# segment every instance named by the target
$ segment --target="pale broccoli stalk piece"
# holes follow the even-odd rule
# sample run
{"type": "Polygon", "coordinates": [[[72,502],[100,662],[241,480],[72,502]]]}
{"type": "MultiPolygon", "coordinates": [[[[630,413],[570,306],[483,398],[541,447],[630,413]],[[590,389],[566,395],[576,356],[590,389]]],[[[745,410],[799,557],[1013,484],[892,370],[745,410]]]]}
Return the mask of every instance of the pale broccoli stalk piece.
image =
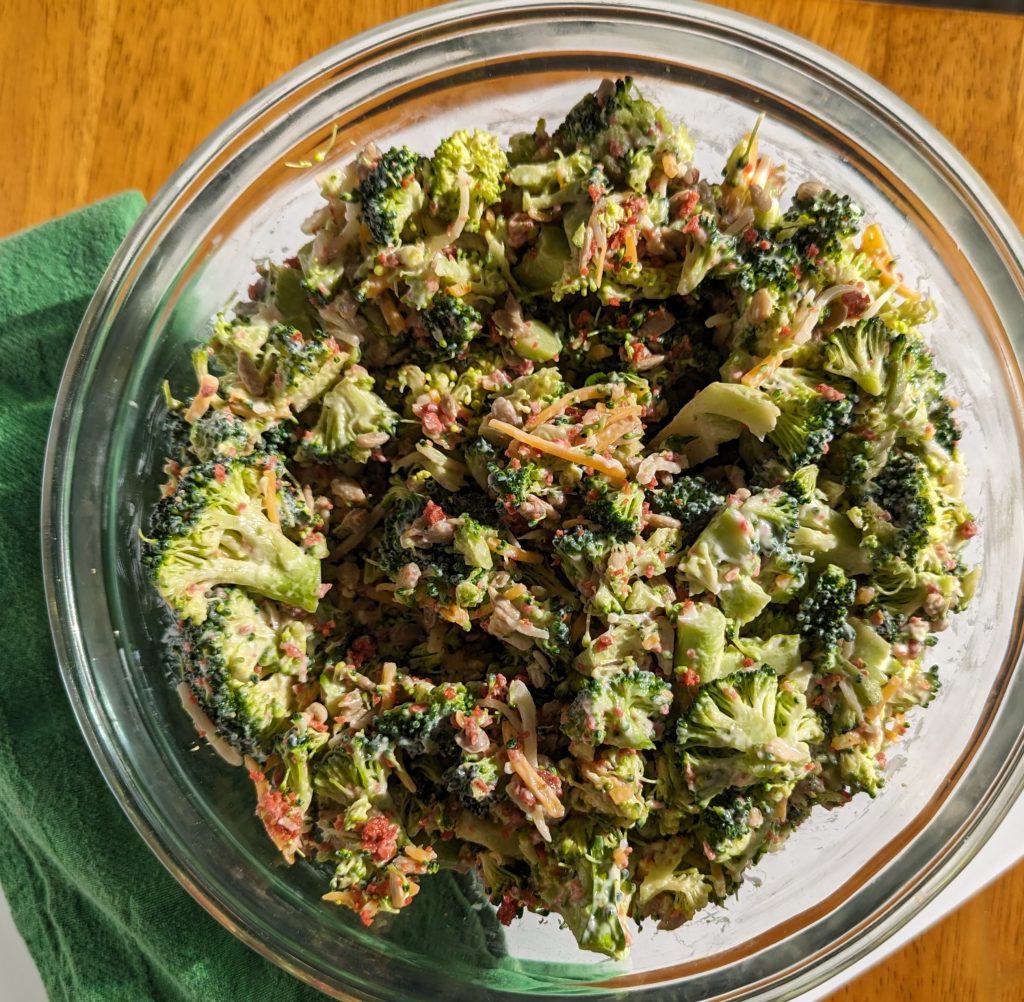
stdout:
{"type": "Polygon", "coordinates": [[[159,592],[178,615],[200,624],[207,616],[207,592],[216,585],[237,584],[257,594],[313,613],[317,609],[320,591],[320,560],[317,553],[288,539],[275,519],[270,518],[268,505],[276,518],[283,491],[274,462],[253,457],[191,467],[180,479],[173,492],[156,504],[151,521],[150,537],[144,541],[143,556],[159,592]]]}
{"type": "Polygon", "coordinates": [[[403,231],[422,207],[424,199],[422,186],[419,179],[420,157],[406,147],[388,149],[377,158],[358,187],[362,216],[372,241],[381,247],[401,244],[403,231]]]}
{"type": "Polygon", "coordinates": [[[499,200],[505,187],[505,174],[508,168],[508,159],[497,138],[493,134],[480,130],[460,130],[443,140],[436,149],[430,163],[429,195],[441,218],[450,223],[465,215],[465,231],[471,233],[479,231],[481,218],[486,208],[499,200]]]}
{"type": "Polygon", "coordinates": [[[797,634],[776,634],[765,638],[742,636],[734,636],[731,644],[740,655],[744,663],[769,666],[780,675],[788,675],[797,671],[801,663],[801,637],[797,634]]]}
{"type": "Polygon", "coordinates": [[[561,279],[572,253],[569,242],[562,228],[554,225],[543,225],[540,229],[536,239],[525,251],[513,271],[516,278],[524,288],[532,292],[542,293],[550,291],[561,279]]]}
{"type": "Polygon", "coordinates": [[[570,818],[554,829],[551,843],[537,849],[537,861],[532,868],[537,893],[543,907],[560,915],[575,937],[581,949],[601,953],[620,960],[627,955],[631,937],[626,923],[633,890],[626,867],[628,843],[624,832],[603,822],[585,818],[570,818]]]}
{"type": "Polygon", "coordinates": [[[785,547],[797,523],[797,506],[794,500],[777,487],[742,499],[737,495],[714,517],[695,542],[679,569],[689,583],[691,594],[698,594],[706,590],[717,596],[724,614],[741,625],[754,619],[772,598],[754,578],[760,573],[763,560],[771,558],[785,547]]]}
{"type": "Polygon", "coordinates": [[[665,681],[650,671],[624,670],[608,675],[595,676],[586,680],[563,716],[562,731],[577,745],[591,748],[604,744],[620,747],[643,749],[653,748],[655,737],[661,729],[672,704],[672,689],[665,681]]]}
{"type": "Polygon", "coordinates": [[[273,739],[285,729],[298,706],[294,688],[297,678],[306,672],[309,625],[271,613],[239,588],[215,588],[207,598],[208,614],[201,624],[184,621],[179,647],[182,676],[203,711],[215,725],[218,733],[240,752],[262,762],[269,754],[273,739]]]}
{"type": "Polygon", "coordinates": [[[677,837],[657,841],[643,847],[634,864],[637,887],[634,903],[634,914],[637,919],[655,919],[660,930],[672,930],[691,920],[716,897],[712,880],[686,859],[690,855],[691,843],[687,837],[677,837]]]}
{"type": "Polygon", "coordinates": [[[302,437],[300,445],[300,457],[311,461],[330,464],[350,460],[363,464],[369,461],[372,453],[383,445],[394,432],[399,418],[377,394],[373,377],[360,366],[352,366],[322,399],[320,415],[315,426],[302,437]]]}
{"type": "Polygon", "coordinates": [[[868,574],[871,570],[871,556],[862,544],[862,533],[851,521],[847,514],[839,512],[820,501],[814,500],[801,505],[798,516],[799,522],[789,541],[794,550],[814,558],[813,569],[818,572],[830,563],[839,566],[849,575],[868,574]]]}
{"type": "Polygon", "coordinates": [[[721,610],[707,602],[687,600],[683,605],[677,618],[673,668],[676,679],[682,684],[689,687],[714,680],[722,674],[722,664],[726,643],[726,633],[728,622],[721,610]]]}
{"type": "Polygon", "coordinates": [[[594,760],[580,759],[576,761],[577,778],[571,778],[570,806],[584,814],[595,812],[607,818],[618,827],[627,828],[643,825],[650,813],[644,782],[645,761],[642,752],[632,748],[605,748],[594,760]]]}
{"type": "Polygon", "coordinates": [[[713,457],[722,443],[737,438],[745,429],[761,440],[774,429],[780,410],[761,390],[736,383],[713,382],[695,394],[654,438],[649,448],[656,449],[670,439],[686,440],[677,451],[685,455],[691,468],[713,457]]]}
{"type": "Polygon", "coordinates": [[[704,805],[730,787],[741,788],[762,782],[793,783],[804,776],[811,759],[809,744],[824,739],[816,714],[808,709],[805,696],[779,680],[772,668],[762,667],[750,671],[738,672],[703,686],[694,701],[679,720],[676,736],[689,789],[704,805]]]}
{"type": "Polygon", "coordinates": [[[874,396],[880,396],[886,389],[886,365],[890,343],[895,335],[880,318],[874,317],[850,327],[844,327],[835,331],[824,344],[825,360],[824,367],[828,372],[850,379],[866,392],[874,396]]]}

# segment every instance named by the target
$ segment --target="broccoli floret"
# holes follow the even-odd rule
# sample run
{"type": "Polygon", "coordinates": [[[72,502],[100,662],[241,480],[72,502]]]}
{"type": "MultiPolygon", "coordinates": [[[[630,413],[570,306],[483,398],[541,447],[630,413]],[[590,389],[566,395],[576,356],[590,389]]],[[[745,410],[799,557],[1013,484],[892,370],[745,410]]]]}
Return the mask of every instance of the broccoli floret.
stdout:
{"type": "Polygon", "coordinates": [[[840,391],[823,383],[811,373],[782,366],[762,386],[780,412],[774,427],[766,436],[778,448],[783,459],[791,469],[814,463],[826,452],[830,442],[851,420],[854,400],[840,391]]]}
{"type": "Polygon", "coordinates": [[[772,669],[766,666],[754,670],[738,672],[704,685],[677,724],[677,742],[682,753],[683,769],[689,789],[704,805],[731,787],[742,788],[761,782],[781,783],[794,781],[802,776],[811,760],[809,744],[823,737],[816,715],[808,709],[804,695],[787,684],[782,684],[772,669]]]}
{"type": "Polygon", "coordinates": [[[771,233],[752,231],[749,240],[745,238],[739,243],[741,265],[727,280],[746,293],[752,293],[759,289],[767,289],[776,299],[797,290],[799,255],[793,243],[776,241],[771,233]]]}
{"type": "Polygon", "coordinates": [[[882,394],[885,388],[885,371],[890,342],[893,335],[880,318],[875,317],[852,326],[834,332],[824,344],[825,358],[824,368],[829,372],[852,380],[866,392],[874,396],[882,394]]]}
{"type": "Polygon", "coordinates": [[[847,623],[847,618],[853,603],[856,592],[856,582],[848,577],[839,566],[829,564],[814,580],[809,593],[801,600],[796,618],[801,635],[808,645],[816,662],[821,666],[829,666],[834,661],[840,642],[845,639],[852,639],[852,630],[847,623]]]}
{"type": "Polygon", "coordinates": [[[543,907],[560,914],[582,948],[620,959],[626,955],[630,940],[626,922],[633,889],[626,866],[628,844],[624,833],[599,820],[574,817],[566,820],[553,831],[551,843],[537,848],[537,861],[533,868],[534,884],[543,907]]]}
{"type": "Polygon", "coordinates": [[[483,211],[498,200],[505,187],[504,177],[508,166],[508,159],[497,138],[489,132],[460,130],[443,140],[437,148],[431,161],[429,194],[443,220],[451,222],[458,216],[462,199],[460,187],[468,183],[468,218],[465,225],[466,232],[478,232],[483,211]],[[460,181],[460,175],[465,175],[465,180],[460,181]]]}
{"type": "Polygon", "coordinates": [[[320,560],[316,554],[289,540],[279,525],[268,516],[265,505],[276,507],[280,492],[273,462],[265,457],[258,462],[253,458],[198,465],[184,473],[171,494],[158,502],[153,513],[149,539],[144,541],[143,557],[162,596],[181,617],[201,624],[207,614],[206,592],[217,584],[237,584],[268,598],[311,612],[316,611],[320,589],[320,560]]]}
{"type": "Polygon", "coordinates": [[[479,334],[482,324],[482,317],[476,309],[463,300],[445,293],[435,296],[429,307],[421,312],[421,320],[424,328],[433,339],[446,357],[455,358],[464,354],[470,342],[479,334]]]}
{"type": "Polygon", "coordinates": [[[261,761],[268,755],[271,741],[286,728],[296,707],[295,680],[305,669],[308,626],[298,621],[270,617],[239,588],[217,588],[208,596],[208,614],[201,624],[185,621],[179,642],[182,676],[199,705],[216,726],[218,733],[244,754],[261,761]]]}
{"type": "Polygon", "coordinates": [[[496,759],[492,757],[475,756],[466,758],[452,767],[444,774],[444,780],[447,790],[455,795],[463,806],[476,813],[486,813],[495,799],[500,773],[496,759]]]}
{"type": "Polygon", "coordinates": [[[702,213],[697,218],[706,238],[703,242],[693,239],[683,259],[681,272],[676,292],[681,295],[688,295],[694,292],[702,282],[710,276],[715,277],[721,272],[729,272],[734,269],[738,245],[736,237],[722,232],[718,228],[717,217],[702,213]]]}
{"type": "Polygon", "coordinates": [[[937,519],[934,491],[929,475],[922,461],[909,452],[895,452],[873,483],[873,496],[878,505],[887,511],[896,529],[895,554],[912,561],[928,543],[937,519]]]}
{"type": "Polygon", "coordinates": [[[632,538],[638,533],[645,498],[643,489],[629,482],[617,487],[602,478],[590,477],[584,485],[585,495],[584,516],[597,523],[614,539],[624,541],[632,538]]]}
{"type": "Polygon", "coordinates": [[[780,484],[780,489],[789,495],[800,505],[808,505],[813,503],[816,498],[817,481],[819,473],[818,467],[812,464],[802,467],[794,472],[792,476],[780,484]]]}
{"type": "Polygon", "coordinates": [[[687,837],[660,840],[643,847],[635,863],[637,886],[635,901],[635,916],[639,919],[655,919],[660,930],[672,930],[689,921],[712,900],[717,897],[711,879],[700,871],[689,858],[691,843],[687,837]]]}
{"type": "Polygon", "coordinates": [[[682,522],[683,546],[690,546],[725,503],[725,498],[717,492],[701,476],[677,476],[671,485],[649,490],[648,495],[651,510],[660,514],[666,514],[682,522]]]}
{"type": "Polygon", "coordinates": [[[290,728],[278,738],[275,748],[284,768],[284,775],[278,785],[279,792],[294,799],[297,806],[305,813],[312,800],[314,790],[313,786],[314,762],[325,747],[329,738],[328,731],[310,726],[309,714],[298,713],[293,716],[290,728]]]}
{"type": "Polygon", "coordinates": [[[381,447],[393,433],[399,418],[375,392],[374,378],[360,367],[353,367],[323,396],[320,415],[314,428],[302,437],[299,457],[322,463],[339,463],[350,460],[360,463],[367,463],[373,451],[381,447]]]}
{"type": "Polygon", "coordinates": [[[640,95],[630,77],[613,81],[604,81],[597,92],[585,95],[569,112],[552,137],[554,146],[564,152],[583,150],[589,152],[595,161],[601,161],[619,178],[628,174],[639,148],[655,145],[664,122],[655,106],[640,95]]]}
{"type": "Polygon", "coordinates": [[[401,704],[378,715],[374,723],[377,732],[390,739],[397,748],[414,757],[425,756],[446,756],[458,749],[454,742],[454,729],[450,718],[458,711],[468,712],[473,707],[473,699],[462,683],[441,683],[431,689],[426,701],[401,704]]]}
{"type": "Polygon", "coordinates": [[[406,147],[388,149],[378,158],[358,187],[363,219],[374,243],[384,246],[401,244],[403,229],[422,205],[423,199],[422,187],[416,175],[421,158],[406,147]]]}
{"type": "Polygon", "coordinates": [[[405,535],[415,521],[423,515],[429,499],[404,488],[392,488],[381,503],[385,511],[383,525],[371,558],[394,581],[400,571],[410,563],[417,565],[423,578],[437,590],[443,589],[446,582],[454,585],[457,580],[465,576],[465,562],[460,554],[443,545],[414,546],[409,543],[405,535]]]}
{"type": "Polygon", "coordinates": [[[313,775],[313,788],[318,796],[348,807],[365,796],[374,806],[379,806],[387,797],[389,770],[394,760],[390,742],[381,735],[368,736],[365,732],[344,733],[318,766],[313,775]]]}
{"type": "Polygon", "coordinates": [[[202,462],[223,458],[229,459],[249,455],[263,444],[258,426],[236,416],[227,408],[209,410],[189,427],[189,442],[193,453],[202,462]]]}
{"type": "Polygon", "coordinates": [[[625,828],[642,825],[648,817],[649,810],[644,783],[645,762],[642,752],[632,748],[606,748],[593,760],[578,759],[576,763],[580,778],[572,783],[572,806],[582,813],[597,812],[618,826],[625,828]]]}
{"type": "Polygon", "coordinates": [[[595,676],[586,680],[565,713],[561,729],[573,741],[581,745],[594,747],[603,744],[641,749],[654,748],[654,738],[670,709],[673,697],[671,686],[650,671],[624,670],[608,675],[595,676]]]}
{"type": "Polygon", "coordinates": [[[845,243],[858,232],[863,211],[847,196],[827,190],[809,199],[795,202],[784,215],[776,235],[779,239],[791,239],[809,271],[815,271],[823,259],[835,259],[843,252],[845,243]]]}
{"type": "Polygon", "coordinates": [[[546,492],[549,486],[549,472],[537,463],[517,461],[515,465],[511,464],[503,466],[495,462],[489,463],[487,467],[488,474],[487,481],[490,488],[504,505],[517,508],[524,503],[531,494],[546,492]]]}
{"type": "Polygon", "coordinates": [[[607,534],[593,530],[581,525],[576,525],[565,531],[557,532],[552,541],[552,548],[559,565],[570,581],[577,585],[593,576],[596,568],[602,567],[615,544],[607,534]]]}

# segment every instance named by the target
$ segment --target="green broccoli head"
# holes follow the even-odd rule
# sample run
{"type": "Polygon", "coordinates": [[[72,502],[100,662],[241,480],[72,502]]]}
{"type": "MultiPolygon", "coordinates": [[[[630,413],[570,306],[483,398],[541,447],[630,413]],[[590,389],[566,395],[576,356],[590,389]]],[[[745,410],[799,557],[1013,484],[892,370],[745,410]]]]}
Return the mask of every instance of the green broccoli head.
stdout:
{"type": "Polygon", "coordinates": [[[572,785],[571,804],[575,810],[587,814],[595,812],[607,818],[614,824],[623,828],[643,825],[650,813],[644,778],[645,765],[643,753],[633,748],[605,748],[592,760],[580,759],[575,763],[580,777],[572,785]]]}
{"type": "Polygon", "coordinates": [[[645,749],[654,748],[654,738],[663,725],[663,719],[669,712],[673,697],[670,685],[650,671],[623,670],[612,674],[596,676],[586,680],[565,713],[561,729],[573,742],[590,747],[606,744],[618,747],[645,749]]]}
{"type": "Polygon", "coordinates": [[[913,561],[930,540],[932,530],[937,520],[937,507],[934,487],[926,467],[920,459],[908,452],[897,451],[893,453],[873,484],[873,496],[876,503],[888,513],[895,531],[892,550],[895,555],[913,561]]]}
{"type": "Polygon", "coordinates": [[[585,517],[599,524],[604,532],[614,539],[624,541],[635,537],[639,530],[645,497],[643,489],[630,481],[617,486],[600,477],[589,477],[582,486],[585,492],[584,513],[585,517]]]}
{"type": "Polygon", "coordinates": [[[830,564],[814,579],[810,590],[801,601],[796,618],[801,635],[808,646],[815,661],[821,666],[828,666],[834,661],[841,640],[852,639],[852,630],[847,622],[856,592],[856,582],[848,577],[839,566],[830,564]]]}
{"type": "Polygon", "coordinates": [[[824,345],[826,371],[850,379],[869,395],[878,396],[884,392],[886,383],[886,364],[890,343],[894,335],[880,318],[874,317],[849,327],[840,328],[831,334],[824,345]]]}
{"type": "Polygon", "coordinates": [[[615,545],[615,540],[606,533],[594,530],[581,525],[576,525],[567,530],[558,530],[552,541],[552,550],[563,573],[574,584],[579,586],[584,582],[592,582],[602,573],[609,555],[615,545]]]}
{"type": "Polygon", "coordinates": [[[753,230],[739,244],[740,253],[739,266],[726,280],[749,295],[763,288],[772,294],[773,300],[786,297],[797,289],[800,258],[796,247],[792,242],[776,240],[773,233],[753,230]]]}
{"type": "Polygon", "coordinates": [[[218,459],[231,459],[248,455],[262,447],[261,429],[258,422],[247,421],[234,415],[228,408],[211,409],[189,426],[189,443],[192,451],[201,462],[208,462],[218,459]]]}
{"type": "Polygon", "coordinates": [[[533,867],[533,877],[539,899],[544,908],[561,915],[582,949],[601,953],[616,959],[626,957],[631,937],[626,924],[633,889],[627,869],[628,843],[624,833],[599,819],[572,817],[553,830],[551,842],[537,849],[538,860],[533,867]]]}
{"type": "Polygon", "coordinates": [[[783,216],[776,237],[791,240],[797,249],[807,269],[813,272],[825,261],[838,259],[846,248],[847,243],[858,233],[863,212],[848,196],[826,190],[807,199],[796,200],[783,216]]]}
{"type": "Polygon", "coordinates": [[[694,701],[679,720],[676,735],[688,787],[703,805],[731,787],[743,788],[760,782],[791,783],[802,777],[811,761],[809,744],[823,737],[816,715],[808,709],[804,695],[787,683],[782,683],[771,668],[764,666],[755,670],[738,672],[703,685],[694,701]]]}
{"type": "Polygon", "coordinates": [[[391,740],[395,747],[414,757],[425,756],[448,756],[458,749],[454,742],[453,714],[460,711],[467,712],[472,709],[473,699],[462,683],[443,683],[431,688],[425,701],[404,703],[380,713],[375,720],[376,731],[391,740]]]}
{"type": "Polygon", "coordinates": [[[261,762],[268,756],[274,738],[286,729],[297,705],[293,687],[305,673],[308,626],[302,622],[271,617],[240,588],[217,588],[208,595],[208,614],[202,623],[185,621],[178,644],[183,678],[200,706],[217,727],[217,731],[239,750],[261,762]]]}
{"type": "Polygon", "coordinates": [[[791,497],[800,505],[810,505],[816,500],[817,482],[819,471],[816,465],[811,464],[798,469],[785,481],[779,485],[780,489],[791,497]]]}
{"type": "Polygon", "coordinates": [[[179,480],[172,494],[158,501],[151,520],[150,538],[144,541],[143,558],[161,595],[180,617],[200,624],[207,616],[207,592],[216,585],[235,584],[263,596],[313,613],[317,608],[321,583],[318,555],[287,538],[276,518],[282,492],[279,465],[267,457],[252,457],[191,467],[179,480]]]}
{"type": "Polygon", "coordinates": [[[392,246],[402,243],[402,232],[423,203],[423,193],[419,178],[420,157],[405,147],[390,149],[380,155],[358,187],[362,216],[373,242],[381,246],[392,246]]]}
{"type": "Polygon", "coordinates": [[[437,148],[430,163],[430,180],[429,194],[442,219],[452,223],[458,216],[463,203],[462,186],[468,187],[468,217],[465,224],[466,232],[478,232],[484,209],[499,200],[505,187],[505,174],[508,168],[508,158],[496,136],[483,130],[460,130],[443,140],[437,148]]]}
{"type": "Polygon", "coordinates": [[[308,713],[298,713],[292,716],[291,726],[276,741],[275,750],[283,765],[284,773],[278,785],[278,792],[290,796],[298,807],[305,812],[313,798],[313,777],[316,767],[316,761],[327,745],[329,733],[324,726],[315,727],[308,713]]]}
{"type": "Polygon", "coordinates": [[[655,919],[660,930],[673,930],[689,921],[711,901],[717,898],[712,880],[698,868],[691,857],[690,842],[686,837],[675,837],[656,841],[642,847],[635,861],[635,870],[637,886],[634,911],[637,919],[655,919]]]}
{"type": "Polygon", "coordinates": [[[651,510],[656,513],[669,515],[682,523],[683,545],[688,546],[695,540],[725,503],[725,498],[714,490],[703,477],[695,476],[676,476],[670,485],[649,490],[648,495],[651,510]]]}
{"type": "MultiPolygon", "coordinates": [[[[321,397],[338,378],[348,357],[334,340],[320,333],[304,334],[296,328],[274,325],[271,329],[257,361],[261,379],[265,388],[264,397],[273,407],[275,413],[279,415],[288,412],[300,413],[321,397]]],[[[254,404],[254,409],[258,408],[258,399],[254,404]]]]}
{"type": "Polygon", "coordinates": [[[636,165],[636,155],[640,147],[655,145],[661,134],[663,122],[655,105],[643,98],[635,87],[630,77],[613,81],[605,81],[596,92],[585,95],[569,112],[552,137],[554,146],[566,153],[581,150],[589,152],[595,162],[601,161],[617,177],[626,177],[636,165]]]}
{"type": "Polygon", "coordinates": [[[443,292],[434,297],[430,305],[421,312],[421,320],[424,328],[444,355],[449,358],[457,358],[465,353],[470,343],[482,330],[482,317],[476,309],[464,300],[443,292]]]}
{"type": "Polygon", "coordinates": [[[365,796],[373,806],[379,806],[387,799],[389,770],[394,760],[391,742],[382,735],[368,736],[365,732],[343,733],[317,767],[313,775],[313,787],[318,797],[341,805],[346,808],[365,796]]]}
{"type": "Polygon", "coordinates": [[[454,794],[462,806],[477,814],[485,814],[496,799],[496,791],[501,775],[495,757],[479,756],[464,756],[460,762],[450,768],[444,775],[444,781],[448,792],[454,794]]]}
{"type": "Polygon", "coordinates": [[[487,484],[505,508],[517,508],[523,504],[531,494],[545,494],[550,486],[551,476],[548,470],[538,463],[515,460],[507,465],[502,465],[497,462],[490,462],[487,467],[487,484]]]}
{"type": "Polygon", "coordinates": [[[782,366],[762,386],[780,412],[774,428],[768,432],[768,438],[779,450],[783,460],[792,470],[815,462],[827,451],[829,444],[851,421],[854,400],[842,392],[823,382],[812,373],[782,366]]]}
{"type": "Polygon", "coordinates": [[[360,366],[353,366],[322,398],[320,415],[315,426],[302,437],[299,452],[301,458],[323,463],[339,463],[349,460],[365,464],[375,449],[379,449],[393,433],[399,418],[375,392],[374,378],[360,366]]]}

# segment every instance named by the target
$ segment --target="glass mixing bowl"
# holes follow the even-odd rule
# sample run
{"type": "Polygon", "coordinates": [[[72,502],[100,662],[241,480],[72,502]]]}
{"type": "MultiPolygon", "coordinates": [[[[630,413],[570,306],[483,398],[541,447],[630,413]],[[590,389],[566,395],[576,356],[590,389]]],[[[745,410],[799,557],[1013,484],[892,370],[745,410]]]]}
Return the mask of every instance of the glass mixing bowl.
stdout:
{"type": "Polygon", "coordinates": [[[97,761],[134,824],[179,882],[230,930],[277,963],[338,997],[395,1000],[431,997],[493,999],[542,994],[654,1000],[788,998],[832,975],[889,937],[963,867],[1003,817],[1022,784],[1021,580],[1024,554],[1021,380],[1017,357],[1024,338],[1020,235],[978,176],[933,128],[881,86],[833,56],[793,36],[725,10],[657,0],[600,4],[488,0],[431,10],[360,36],[314,59],[261,93],[206,142],[153,200],[110,267],[84,319],[61,386],[50,439],[44,510],[45,566],[53,630],[70,698],[97,761]],[[817,176],[855,197],[885,228],[907,276],[932,292],[941,313],[930,334],[961,405],[971,504],[984,526],[974,554],[986,567],[973,609],[957,618],[934,654],[944,666],[942,693],[893,756],[888,786],[874,802],[861,796],[839,812],[818,814],[778,853],[765,858],[737,899],[675,932],[641,931],[629,963],[617,964],[582,953],[557,922],[530,917],[504,931],[449,878],[429,879],[408,914],[366,931],[350,913],[320,901],[321,881],[306,865],[282,868],[254,816],[249,782],[210,752],[194,753],[195,736],[169,682],[164,640],[169,621],[139,565],[138,536],[161,480],[161,383],[166,377],[188,386],[188,348],[208,330],[209,318],[252,280],[254,258],[294,253],[299,222],[318,201],[313,173],[285,165],[311,156],[338,129],[329,163],[371,138],[431,150],[437,138],[459,127],[484,126],[504,135],[557,115],[604,76],[629,74],[692,127],[704,172],[718,171],[731,145],[763,110],[762,148],[788,163],[792,184],[817,176]]]}

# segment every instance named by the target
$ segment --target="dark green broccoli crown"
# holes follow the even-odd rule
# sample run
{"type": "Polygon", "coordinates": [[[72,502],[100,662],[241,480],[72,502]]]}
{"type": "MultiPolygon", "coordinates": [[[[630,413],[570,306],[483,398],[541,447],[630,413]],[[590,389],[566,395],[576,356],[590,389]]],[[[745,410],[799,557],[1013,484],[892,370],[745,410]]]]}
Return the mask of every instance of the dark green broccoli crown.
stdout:
{"type": "Polygon", "coordinates": [[[765,288],[778,295],[794,291],[798,286],[799,255],[793,243],[787,241],[777,242],[771,233],[751,230],[744,235],[738,245],[741,253],[739,266],[727,280],[745,292],[752,293],[761,288],[765,288]]]}
{"type": "Polygon", "coordinates": [[[472,759],[465,759],[448,770],[443,777],[448,791],[456,795],[461,805],[476,813],[484,814],[495,799],[496,788],[500,777],[497,761],[491,756],[472,759]]]}
{"type": "Polygon", "coordinates": [[[273,357],[274,364],[267,389],[272,396],[284,396],[291,388],[305,383],[316,376],[327,362],[337,355],[339,350],[337,344],[318,332],[311,335],[304,334],[296,328],[276,323],[270,330],[261,355],[266,359],[273,357]]]}
{"type": "Polygon", "coordinates": [[[829,565],[814,580],[810,591],[801,601],[796,618],[802,636],[820,656],[827,658],[834,654],[840,641],[851,635],[846,621],[856,593],[856,582],[846,576],[842,569],[834,565],[829,565]]]}
{"type": "Polygon", "coordinates": [[[614,160],[624,159],[639,144],[653,135],[657,122],[655,106],[641,96],[634,86],[631,77],[615,80],[612,86],[607,80],[597,92],[585,95],[570,111],[553,136],[554,145],[566,153],[581,149],[592,149],[596,159],[609,153],[614,160]]]}
{"type": "Polygon", "coordinates": [[[383,153],[360,184],[358,189],[361,202],[363,218],[374,242],[384,246],[399,243],[401,238],[401,225],[405,220],[396,203],[400,200],[402,191],[416,179],[416,171],[421,158],[406,147],[391,148],[383,153]]]}
{"type": "Polygon", "coordinates": [[[931,495],[929,476],[923,462],[915,456],[906,452],[894,452],[879,476],[875,477],[873,495],[877,503],[888,512],[898,529],[898,554],[912,560],[928,543],[931,529],[936,523],[936,511],[931,495]]]}
{"type": "Polygon", "coordinates": [[[482,317],[476,309],[463,300],[446,293],[442,293],[434,297],[430,304],[421,314],[421,320],[424,328],[442,350],[446,357],[455,358],[463,354],[469,344],[482,328],[482,317]]]}
{"type": "Polygon", "coordinates": [[[290,679],[274,679],[273,635],[252,600],[241,590],[234,588],[216,588],[209,594],[206,620],[200,624],[184,620],[177,640],[182,676],[202,709],[216,725],[219,733],[241,752],[261,760],[266,757],[268,741],[288,727],[292,705],[290,679]],[[244,667],[248,675],[239,678],[238,673],[244,667]]]}
{"type": "Polygon", "coordinates": [[[143,541],[142,557],[163,597],[180,616],[201,622],[206,614],[205,593],[216,584],[238,584],[268,598],[313,612],[317,607],[320,584],[320,559],[291,540],[264,512],[266,474],[274,472],[279,488],[274,494],[283,511],[290,488],[282,476],[276,475],[282,468],[279,458],[262,453],[251,456],[197,465],[186,470],[172,493],[158,502],[152,513],[149,538],[143,541]]]}
{"type": "Polygon", "coordinates": [[[488,477],[488,485],[498,495],[499,501],[508,502],[515,506],[521,505],[531,493],[547,487],[547,474],[543,467],[529,462],[505,466],[492,462],[487,465],[488,477]]]}
{"type": "Polygon", "coordinates": [[[885,386],[885,368],[893,333],[880,317],[872,317],[853,326],[840,328],[833,332],[823,346],[826,358],[825,368],[830,372],[851,379],[872,396],[881,394],[885,386]]]}
{"type": "Polygon", "coordinates": [[[390,739],[396,747],[412,756],[435,755],[448,757],[459,749],[454,740],[454,729],[451,718],[458,711],[468,712],[473,707],[473,699],[462,683],[444,683],[433,688],[427,702],[405,703],[381,713],[374,722],[377,732],[390,739]]]}
{"type": "Polygon", "coordinates": [[[795,202],[784,215],[780,228],[781,233],[792,233],[792,240],[809,269],[813,270],[819,257],[830,258],[841,254],[843,247],[843,241],[855,235],[858,231],[864,211],[847,196],[827,190],[807,201],[795,202]]]}
{"type": "Polygon", "coordinates": [[[711,487],[705,479],[699,476],[677,476],[672,484],[665,487],[648,490],[649,503],[652,511],[674,517],[681,522],[685,546],[693,542],[700,534],[725,503],[725,498],[711,487]]]}
{"type": "Polygon", "coordinates": [[[781,409],[775,427],[767,436],[777,446],[784,461],[793,469],[816,462],[826,452],[831,441],[850,423],[855,398],[817,380],[812,374],[793,369],[782,368],[766,384],[771,399],[781,409]]]}
{"type": "Polygon", "coordinates": [[[633,538],[638,532],[643,511],[644,491],[635,484],[627,483],[618,488],[602,478],[590,477],[584,485],[585,495],[584,516],[597,523],[614,539],[624,541],[633,538]]]}
{"type": "Polygon", "coordinates": [[[190,445],[195,454],[201,461],[206,462],[218,457],[231,458],[247,455],[263,444],[258,434],[243,420],[226,408],[215,410],[211,409],[191,425],[189,436],[190,445]]]}
{"type": "Polygon", "coordinates": [[[942,399],[936,405],[930,416],[934,429],[934,440],[949,453],[953,452],[962,436],[962,431],[959,424],[954,416],[952,406],[948,400],[942,399]]]}
{"type": "Polygon", "coordinates": [[[576,582],[589,577],[600,563],[606,559],[615,543],[614,539],[606,533],[597,531],[582,525],[576,525],[567,530],[558,530],[552,541],[552,549],[560,567],[571,580],[576,582]]]}
{"type": "Polygon", "coordinates": [[[567,711],[563,729],[571,740],[594,746],[605,743],[623,747],[652,748],[655,722],[667,714],[673,698],[670,684],[652,672],[632,669],[589,678],[584,682],[567,711]]]}

